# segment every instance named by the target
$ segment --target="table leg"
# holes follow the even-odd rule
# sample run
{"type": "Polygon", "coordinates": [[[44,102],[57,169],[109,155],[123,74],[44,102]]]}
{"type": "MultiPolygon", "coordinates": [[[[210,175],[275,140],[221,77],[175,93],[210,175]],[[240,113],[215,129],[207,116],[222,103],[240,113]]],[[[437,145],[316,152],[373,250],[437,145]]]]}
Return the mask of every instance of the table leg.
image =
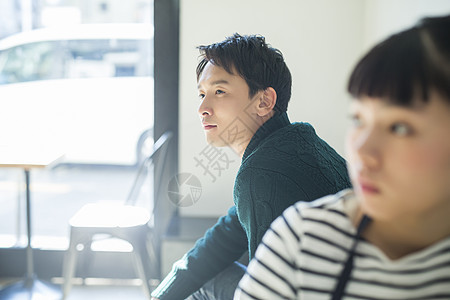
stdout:
{"type": "Polygon", "coordinates": [[[27,169],[25,169],[26,196],[26,217],[27,235],[26,260],[27,274],[26,272],[27,279],[31,279],[33,277],[34,273],[34,263],[32,250],[31,243],[31,212],[30,189],[30,171],[27,169]]]}
{"type": "Polygon", "coordinates": [[[50,283],[47,283],[38,279],[34,272],[34,266],[33,253],[31,245],[31,212],[30,189],[30,174],[29,169],[25,169],[26,197],[26,214],[27,236],[26,259],[26,277],[23,279],[0,290],[0,300],[32,300],[36,299],[57,300],[61,299],[61,293],[60,288],[50,283]]]}

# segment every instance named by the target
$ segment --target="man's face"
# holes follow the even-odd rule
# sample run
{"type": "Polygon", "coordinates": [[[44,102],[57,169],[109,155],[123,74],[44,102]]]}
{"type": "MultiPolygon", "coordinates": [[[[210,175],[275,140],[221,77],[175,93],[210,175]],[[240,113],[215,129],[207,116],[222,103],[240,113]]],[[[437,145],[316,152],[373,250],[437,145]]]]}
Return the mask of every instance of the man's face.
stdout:
{"type": "Polygon", "coordinates": [[[207,63],[198,81],[198,93],[201,102],[198,111],[208,143],[217,147],[229,146],[241,156],[254,134],[261,124],[258,124],[257,119],[256,108],[261,92],[259,92],[253,97],[249,99],[249,88],[246,82],[242,77],[228,73],[224,68],[207,63]]]}

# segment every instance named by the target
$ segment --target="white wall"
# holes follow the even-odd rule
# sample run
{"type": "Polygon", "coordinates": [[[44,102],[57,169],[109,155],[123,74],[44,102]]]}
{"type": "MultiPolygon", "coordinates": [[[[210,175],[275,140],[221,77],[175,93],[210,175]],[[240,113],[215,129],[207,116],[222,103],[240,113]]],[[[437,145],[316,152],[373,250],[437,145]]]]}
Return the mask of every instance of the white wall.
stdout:
{"type": "Polygon", "coordinates": [[[181,0],[180,36],[181,40],[180,59],[180,160],[179,171],[195,174],[202,184],[202,195],[197,203],[190,207],[181,209],[182,215],[215,216],[222,215],[232,203],[232,192],[235,175],[241,160],[231,151],[222,149],[229,159],[235,161],[227,167],[223,161],[221,175],[217,171],[211,170],[216,177],[216,182],[197,165],[195,159],[203,159],[201,153],[207,145],[205,141],[197,113],[198,100],[197,96],[195,70],[198,60],[198,52],[196,46],[220,41],[235,32],[242,34],[261,34],[266,37],[266,41],[282,51],[293,76],[293,92],[288,111],[291,121],[308,121],[315,127],[318,134],[343,155],[343,143],[345,134],[348,97],[346,90],[346,83],[350,71],[365,49],[392,32],[410,25],[424,14],[449,11],[450,1],[426,0],[287,0],[272,1],[252,0],[181,0]]]}
{"type": "Polygon", "coordinates": [[[450,0],[366,0],[364,24],[364,47],[363,52],[373,46],[378,42],[395,32],[403,30],[412,26],[423,17],[450,14],[450,0]]]}

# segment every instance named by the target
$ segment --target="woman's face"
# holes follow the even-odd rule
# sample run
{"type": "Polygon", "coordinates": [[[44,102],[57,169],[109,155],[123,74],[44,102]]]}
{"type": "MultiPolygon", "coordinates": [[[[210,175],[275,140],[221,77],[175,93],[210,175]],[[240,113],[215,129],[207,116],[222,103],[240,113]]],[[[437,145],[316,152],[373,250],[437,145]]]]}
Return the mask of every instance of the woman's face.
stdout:
{"type": "Polygon", "coordinates": [[[354,100],[351,105],[351,113],[353,124],[348,133],[346,147],[350,175],[356,195],[362,200],[361,205],[364,212],[375,218],[387,220],[394,220],[400,217],[413,218],[419,218],[432,216],[443,210],[450,214],[450,106],[438,93],[432,93],[430,101],[426,103],[418,102],[416,106],[407,108],[393,105],[378,98],[363,97],[358,100],[354,100]]]}

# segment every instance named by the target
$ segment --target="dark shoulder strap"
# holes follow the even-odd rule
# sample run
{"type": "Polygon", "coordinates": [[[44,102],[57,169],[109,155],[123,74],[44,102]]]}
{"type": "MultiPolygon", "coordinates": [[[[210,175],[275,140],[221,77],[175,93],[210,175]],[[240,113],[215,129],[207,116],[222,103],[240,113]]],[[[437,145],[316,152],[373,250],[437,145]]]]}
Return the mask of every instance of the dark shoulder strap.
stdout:
{"type": "Polygon", "coordinates": [[[357,228],[357,232],[351,249],[348,257],[344,267],[340,275],[339,280],[333,293],[332,300],[340,300],[343,295],[348,281],[350,277],[353,266],[354,256],[357,244],[360,239],[362,233],[367,226],[371,221],[370,217],[364,214],[357,228]]]}

